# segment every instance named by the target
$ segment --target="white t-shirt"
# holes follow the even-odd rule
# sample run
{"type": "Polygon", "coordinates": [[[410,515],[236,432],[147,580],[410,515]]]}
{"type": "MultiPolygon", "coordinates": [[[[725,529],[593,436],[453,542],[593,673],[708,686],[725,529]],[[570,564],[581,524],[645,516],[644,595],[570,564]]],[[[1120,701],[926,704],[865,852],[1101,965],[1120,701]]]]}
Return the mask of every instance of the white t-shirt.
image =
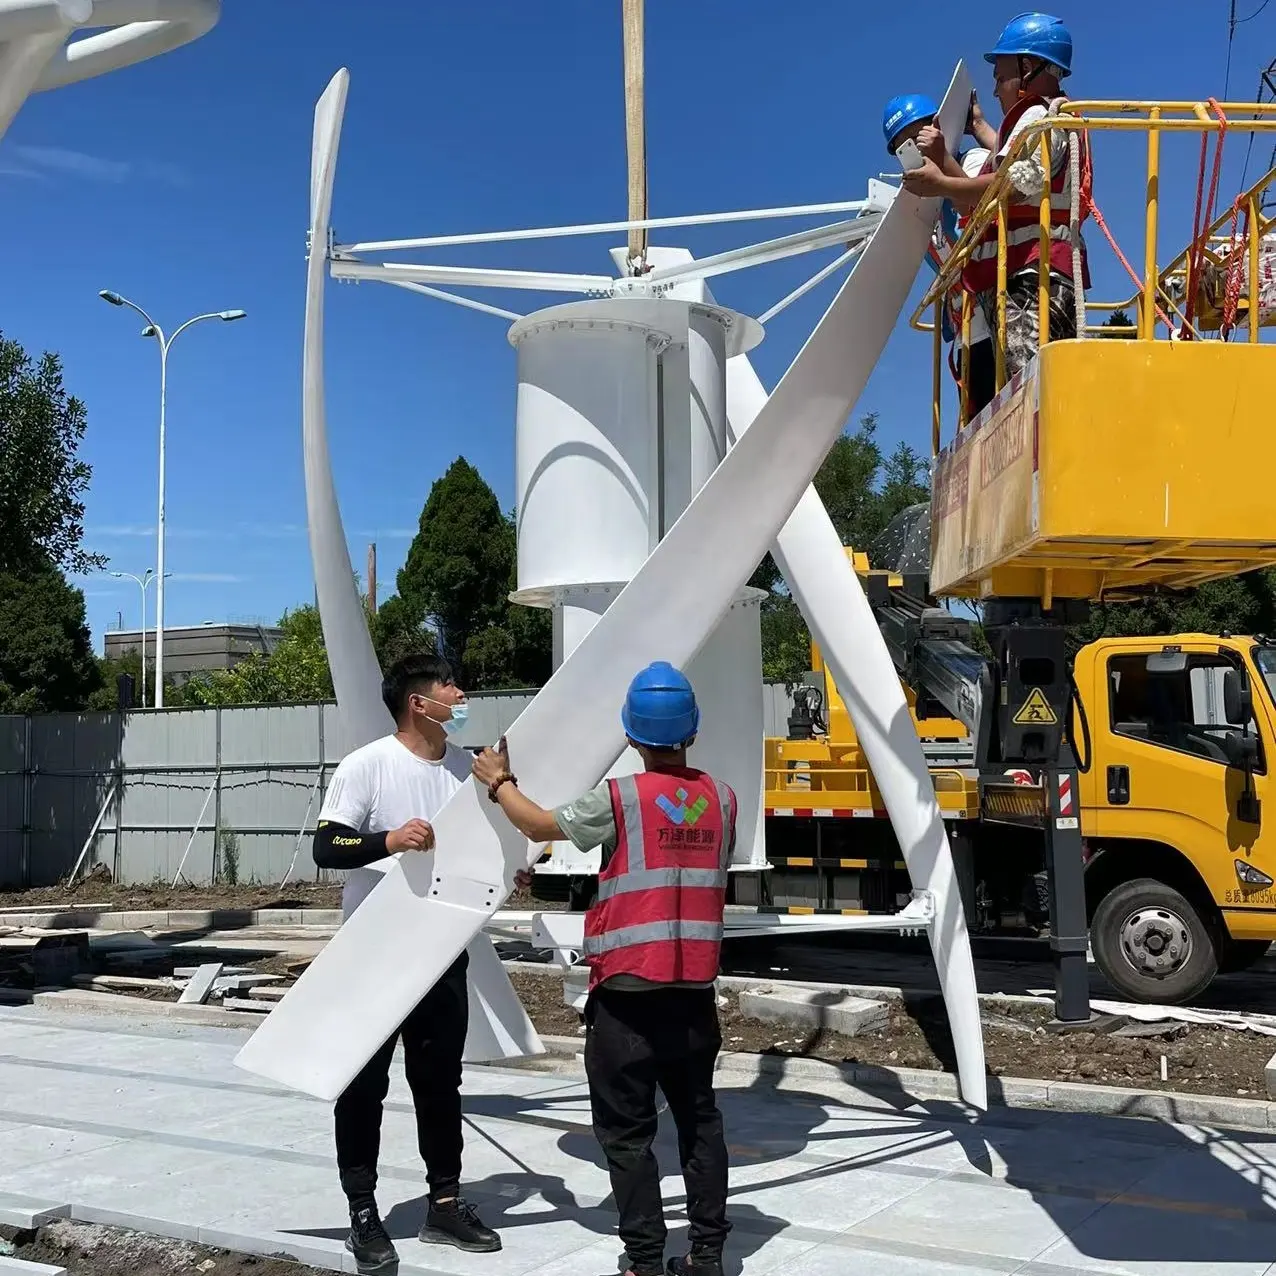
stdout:
{"type": "MultiPolygon", "coordinates": [[[[343,824],[361,833],[391,831],[416,818],[430,822],[460,787],[471,778],[472,759],[465,750],[449,742],[441,759],[435,762],[418,756],[391,734],[349,753],[339,764],[328,787],[318,820],[343,824]]],[[[392,855],[373,864],[348,871],[343,891],[343,915],[347,919],[374,887],[393,862],[392,855]]]]}

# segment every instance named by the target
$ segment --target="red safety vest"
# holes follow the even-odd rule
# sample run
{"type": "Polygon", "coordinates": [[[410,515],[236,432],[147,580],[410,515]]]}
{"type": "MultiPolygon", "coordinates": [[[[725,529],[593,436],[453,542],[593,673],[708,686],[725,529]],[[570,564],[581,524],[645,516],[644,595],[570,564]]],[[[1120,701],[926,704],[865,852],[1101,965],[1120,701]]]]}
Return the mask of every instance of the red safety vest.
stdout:
{"type": "MultiPolygon", "coordinates": [[[[1036,264],[1040,257],[1040,200],[1015,193],[1008,200],[1006,218],[1006,257],[1007,277],[1036,264]]],[[[1071,210],[1070,164],[1065,162],[1058,173],[1050,177],[1051,226],[1050,269],[1070,278],[1073,270],[1070,224],[1071,210]]],[[[997,281],[998,229],[995,217],[975,247],[963,272],[963,283],[968,291],[978,294],[995,289],[997,281]]],[[[1050,106],[1049,99],[1034,95],[1023,98],[1006,114],[998,134],[996,146],[986,162],[981,175],[993,172],[997,166],[997,158],[1017,122],[1031,106],[1050,106]]],[[[1079,136],[1081,170],[1086,168],[1088,145],[1083,131],[1079,136]]],[[[1088,262],[1083,243],[1081,249],[1083,287],[1089,287],[1088,262]]],[[[1078,222],[1083,222],[1087,215],[1087,202],[1081,199],[1078,222]]]]}
{"type": "Polygon", "coordinates": [[[718,975],[729,862],[736,817],[736,798],[730,787],[695,769],[644,773],[608,780],[617,829],[617,847],[599,875],[597,902],[586,913],[584,955],[591,969],[590,988],[618,974],[632,975],[657,984],[680,982],[712,983],[718,975]]]}

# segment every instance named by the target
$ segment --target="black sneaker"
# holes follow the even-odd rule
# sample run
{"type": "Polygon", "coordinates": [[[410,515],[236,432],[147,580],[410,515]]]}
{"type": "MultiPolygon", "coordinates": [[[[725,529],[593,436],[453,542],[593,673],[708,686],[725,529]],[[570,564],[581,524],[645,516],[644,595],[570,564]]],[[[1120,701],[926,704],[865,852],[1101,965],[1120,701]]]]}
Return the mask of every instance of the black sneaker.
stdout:
{"type": "Polygon", "coordinates": [[[354,1256],[358,1272],[362,1274],[379,1273],[398,1266],[398,1256],[374,1205],[362,1207],[351,1212],[351,1230],[344,1247],[354,1256]]]}
{"type": "Polygon", "coordinates": [[[441,1204],[430,1203],[426,1224],[419,1233],[419,1241],[426,1243],[451,1245],[466,1252],[486,1253],[500,1251],[503,1245],[498,1234],[483,1224],[476,1210],[464,1200],[458,1198],[441,1204]]]}
{"type": "Polygon", "coordinates": [[[723,1265],[721,1255],[693,1249],[686,1257],[670,1259],[666,1268],[668,1276],[723,1276],[723,1265]]]}

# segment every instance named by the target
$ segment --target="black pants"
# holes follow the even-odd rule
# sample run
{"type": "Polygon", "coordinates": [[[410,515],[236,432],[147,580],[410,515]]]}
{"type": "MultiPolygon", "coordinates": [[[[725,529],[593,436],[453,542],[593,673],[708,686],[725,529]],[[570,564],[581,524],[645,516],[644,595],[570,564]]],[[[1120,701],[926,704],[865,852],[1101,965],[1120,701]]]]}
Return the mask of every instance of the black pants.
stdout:
{"type": "Polygon", "coordinates": [[[971,420],[995,397],[995,354],[992,339],[985,339],[972,344],[969,352],[968,377],[968,409],[971,420]]]}
{"type": "Polygon", "coordinates": [[[389,1088],[389,1072],[397,1039],[403,1040],[406,1076],[414,1102],[419,1150],[426,1166],[431,1199],[446,1199],[458,1193],[461,1175],[463,1142],[461,1103],[462,1057],[468,1027],[467,956],[464,952],[364,1067],[338,1099],[335,1108],[335,1141],[341,1184],[353,1208],[372,1203],[376,1185],[383,1103],[389,1088]]]}
{"type": "Polygon", "coordinates": [[[589,1083],[594,1130],[607,1160],[613,1194],[620,1214],[619,1233],[635,1276],[662,1276],[666,1232],[658,1166],[652,1149],[658,1126],[656,1090],[663,1091],[677,1129],[680,1160],[686,1189],[692,1248],[720,1255],[730,1226],[726,1219],[728,1156],[713,1084],[713,1071],[721,1043],[714,989],[671,989],[614,992],[603,987],[592,992],[586,1007],[585,1065],[589,1083]]]}

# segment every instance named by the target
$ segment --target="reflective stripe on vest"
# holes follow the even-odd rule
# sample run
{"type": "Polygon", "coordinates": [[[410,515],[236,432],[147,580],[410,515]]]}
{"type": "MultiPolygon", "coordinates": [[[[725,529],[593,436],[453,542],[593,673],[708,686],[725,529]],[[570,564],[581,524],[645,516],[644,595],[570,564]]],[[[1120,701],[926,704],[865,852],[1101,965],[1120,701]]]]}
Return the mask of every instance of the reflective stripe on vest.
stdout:
{"type": "MultiPolygon", "coordinates": [[[[1013,190],[1006,208],[1006,268],[1008,277],[1037,263],[1040,257],[1040,199],[1021,195],[1013,190]]],[[[1066,157],[1057,174],[1048,173],[1050,221],[1047,237],[1051,244],[1051,267],[1071,277],[1071,206],[1070,165],[1066,157]],[[1058,255],[1061,248],[1068,248],[1066,262],[1058,255]]],[[[963,273],[963,284],[970,292],[981,293],[995,288],[997,276],[998,234],[997,223],[993,220],[973,247],[963,273]]],[[[996,148],[986,161],[983,172],[987,174],[996,170],[1000,153],[1018,120],[1033,106],[1050,107],[1050,102],[1040,96],[1022,99],[1006,116],[998,133],[996,148]]],[[[1078,139],[1081,160],[1084,165],[1087,138],[1082,133],[1078,139]]],[[[1087,211],[1083,201],[1079,211],[1079,224],[1086,219],[1087,211]]],[[[1084,248],[1081,244],[1083,278],[1087,272],[1084,248]]],[[[1041,141],[1040,135],[1033,143],[1035,157],[1041,141]]]]}
{"type": "Polygon", "coordinates": [[[690,940],[720,942],[724,927],[720,924],[690,921],[644,923],[607,932],[599,936],[586,938],[584,948],[586,955],[594,955],[640,944],[679,940],[690,940]]]}
{"type": "Polygon", "coordinates": [[[593,968],[591,983],[621,973],[662,981],[692,977],[708,982],[717,975],[717,949],[723,937],[722,907],[725,901],[735,815],[735,797],[728,786],[706,775],[693,772],[686,776],[625,776],[609,781],[617,825],[617,850],[599,875],[597,900],[587,915],[583,952],[593,968]],[[693,824],[683,825],[674,817],[659,818],[660,794],[651,792],[663,782],[698,786],[707,802],[706,788],[711,784],[717,799],[716,819],[710,821],[721,841],[715,849],[703,842],[671,843],[668,857],[663,852],[665,833],[699,835],[693,824]],[[680,855],[693,861],[690,865],[666,862],[680,855]],[[644,950],[623,957],[624,950],[644,950]],[[685,943],[690,950],[677,951],[685,943]]]}

